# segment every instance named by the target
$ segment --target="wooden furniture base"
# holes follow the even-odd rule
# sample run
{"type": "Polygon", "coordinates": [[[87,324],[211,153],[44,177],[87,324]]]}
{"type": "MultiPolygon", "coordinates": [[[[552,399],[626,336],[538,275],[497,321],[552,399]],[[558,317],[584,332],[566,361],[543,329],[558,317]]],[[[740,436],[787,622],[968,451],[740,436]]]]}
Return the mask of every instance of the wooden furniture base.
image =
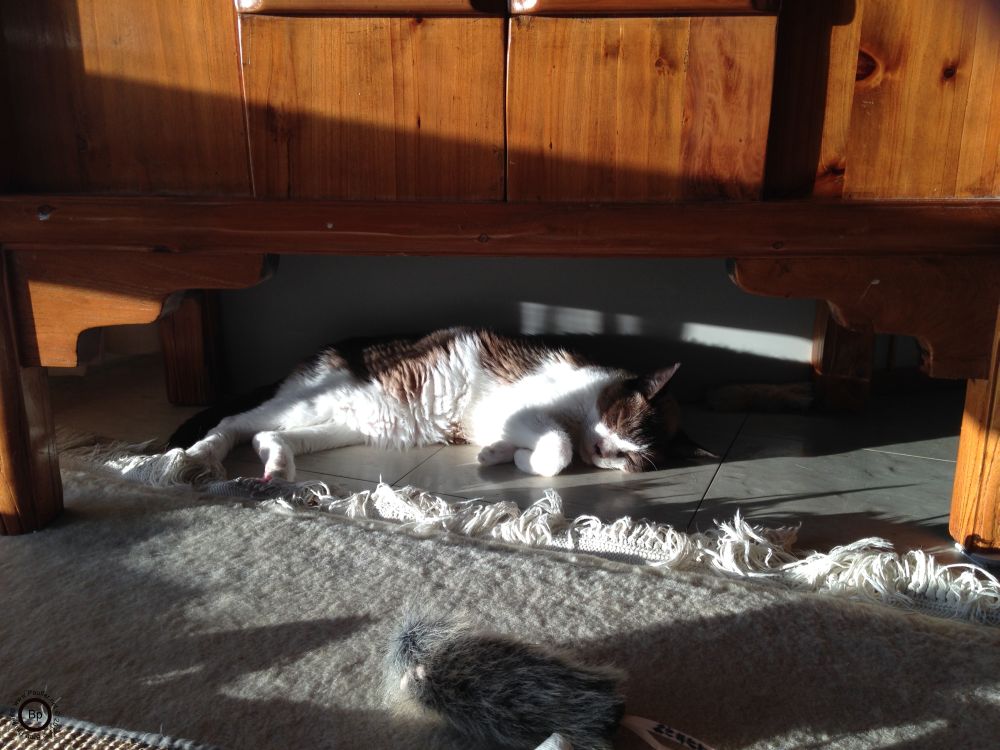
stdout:
{"type": "Polygon", "coordinates": [[[490,203],[370,203],[140,197],[12,196],[0,198],[0,241],[4,246],[3,320],[0,329],[0,507],[4,534],[39,529],[57,513],[61,503],[42,366],[76,364],[76,336],[87,327],[153,320],[170,309],[171,295],[181,290],[246,287],[267,275],[266,253],[572,256],[734,257],[733,277],[747,292],[828,300],[835,321],[850,328],[917,335],[928,351],[926,366],[932,376],[971,379],[962,439],[952,531],[960,541],[979,550],[1000,548],[997,472],[992,469],[998,443],[996,321],[1000,272],[1000,201],[882,202],[801,202],[585,205],[490,203]]]}
{"type": "Polygon", "coordinates": [[[968,384],[953,494],[949,527],[951,535],[969,552],[995,552],[1000,550],[1000,308],[998,308],[990,363],[987,378],[970,380],[968,384]]]}
{"type": "Polygon", "coordinates": [[[91,248],[45,248],[2,252],[0,295],[0,534],[18,534],[41,529],[58,515],[62,507],[62,491],[45,367],[77,365],[77,339],[81,331],[94,326],[150,322],[172,309],[172,296],[188,288],[237,288],[249,286],[268,276],[271,264],[259,253],[225,256],[96,250],[91,248]]]}
{"type": "Polygon", "coordinates": [[[817,405],[824,411],[861,411],[867,403],[871,387],[874,352],[874,332],[869,328],[862,330],[854,330],[838,323],[827,302],[820,299],[817,303],[814,325],[812,360],[817,405]]]}
{"type": "Polygon", "coordinates": [[[62,489],[55,446],[55,437],[45,369],[37,366],[23,367],[19,359],[17,344],[17,323],[9,289],[10,276],[6,257],[0,255],[0,534],[18,534],[40,529],[53,520],[62,508],[62,489]]]}
{"type": "Polygon", "coordinates": [[[746,291],[769,296],[814,298],[828,300],[835,321],[854,330],[908,334],[917,337],[925,352],[924,368],[932,377],[964,379],[987,378],[997,296],[1000,291],[1000,255],[954,257],[933,256],[898,258],[834,258],[742,259],[735,262],[731,274],[736,284],[746,291]]]}
{"type": "Polygon", "coordinates": [[[994,255],[944,259],[939,257],[895,259],[877,258],[837,259],[747,259],[734,261],[730,274],[742,289],[759,294],[789,297],[815,297],[827,300],[835,320],[868,336],[873,331],[913,334],[925,348],[924,368],[931,376],[969,379],[952,500],[949,532],[966,550],[980,552],[1000,552],[1000,326],[997,301],[1000,294],[1000,257],[994,255]]]}
{"type": "Polygon", "coordinates": [[[177,406],[204,406],[216,402],[220,392],[222,375],[222,355],[219,338],[220,330],[218,302],[214,293],[198,290],[187,294],[174,312],[160,320],[159,331],[164,360],[168,401],[177,406]]]}

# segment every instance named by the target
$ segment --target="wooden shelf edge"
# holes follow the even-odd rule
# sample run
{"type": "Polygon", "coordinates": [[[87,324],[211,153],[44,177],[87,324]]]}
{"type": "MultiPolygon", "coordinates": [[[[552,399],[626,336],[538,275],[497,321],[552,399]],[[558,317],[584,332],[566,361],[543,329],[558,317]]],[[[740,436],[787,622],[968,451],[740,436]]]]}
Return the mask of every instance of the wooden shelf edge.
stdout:
{"type": "Polygon", "coordinates": [[[431,202],[344,202],[340,201],[72,195],[0,196],[0,245],[15,250],[76,247],[181,253],[228,253],[519,256],[754,257],[988,255],[1000,252],[1000,200],[916,201],[800,201],[645,204],[461,203],[431,202]]]}
{"type": "Polygon", "coordinates": [[[467,15],[490,16],[512,15],[605,16],[744,15],[777,14],[780,0],[488,0],[344,0],[235,0],[236,11],[242,14],[314,16],[358,15],[373,16],[463,16],[467,15]]]}
{"type": "Polygon", "coordinates": [[[780,0],[509,0],[508,8],[511,15],[590,16],[623,16],[634,15],[653,16],[676,15],[742,15],[775,14],[779,11],[780,0]]]}

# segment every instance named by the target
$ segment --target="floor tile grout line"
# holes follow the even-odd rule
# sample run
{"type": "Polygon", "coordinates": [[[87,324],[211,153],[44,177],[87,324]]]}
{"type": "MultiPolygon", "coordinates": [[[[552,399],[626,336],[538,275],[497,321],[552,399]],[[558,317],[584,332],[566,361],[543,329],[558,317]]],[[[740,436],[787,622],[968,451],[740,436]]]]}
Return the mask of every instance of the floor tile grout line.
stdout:
{"type": "Polygon", "coordinates": [[[932,457],[893,451],[882,450],[875,448],[865,448],[861,450],[872,452],[917,459],[943,462],[955,464],[957,460],[932,457]]]}
{"type": "MultiPolygon", "coordinates": [[[[394,487],[404,480],[408,476],[418,469],[438,454],[446,446],[439,446],[437,450],[415,466],[414,466],[397,479],[389,484],[394,487]]],[[[421,488],[430,491],[436,491],[429,488],[421,488]]]]}
{"type": "Polygon", "coordinates": [[[735,434],[720,459],[714,473],[696,507],[692,513],[685,528],[686,532],[690,531],[692,525],[705,500],[728,457],[735,443],[741,435],[750,415],[748,411],[744,416],[735,434]]]}

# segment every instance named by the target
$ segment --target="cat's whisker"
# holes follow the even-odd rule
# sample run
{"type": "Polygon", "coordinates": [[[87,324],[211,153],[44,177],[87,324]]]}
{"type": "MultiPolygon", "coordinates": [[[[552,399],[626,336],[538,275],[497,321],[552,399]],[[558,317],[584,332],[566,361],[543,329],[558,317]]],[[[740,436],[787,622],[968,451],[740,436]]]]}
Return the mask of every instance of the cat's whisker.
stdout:
{"type": "Polygon", "coordinates": [[[657,471],[658,467],[649,455],[644,454],[640,454],[640,456],[644,461],[648,463],[652,471],[657,471]]]}

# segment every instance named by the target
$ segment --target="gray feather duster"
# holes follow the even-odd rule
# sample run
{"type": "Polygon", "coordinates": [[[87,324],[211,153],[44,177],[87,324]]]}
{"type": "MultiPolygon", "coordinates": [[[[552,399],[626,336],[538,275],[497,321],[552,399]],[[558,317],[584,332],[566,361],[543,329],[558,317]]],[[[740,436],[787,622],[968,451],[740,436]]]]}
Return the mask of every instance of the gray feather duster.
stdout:
{"type": "Polygon", "coordinates": [[[613,668],[584,666],[555,651],[496,634],[478,631],[456,619],[409,613],[391,638],[386,661],[388,699],[398,708],[438,715],[473,746],[534,749],[556,732],[571,743],[575,750],[610,750],[612,738],[624,713],[624,701],[619,692],[623,675],[613,668]]]}

